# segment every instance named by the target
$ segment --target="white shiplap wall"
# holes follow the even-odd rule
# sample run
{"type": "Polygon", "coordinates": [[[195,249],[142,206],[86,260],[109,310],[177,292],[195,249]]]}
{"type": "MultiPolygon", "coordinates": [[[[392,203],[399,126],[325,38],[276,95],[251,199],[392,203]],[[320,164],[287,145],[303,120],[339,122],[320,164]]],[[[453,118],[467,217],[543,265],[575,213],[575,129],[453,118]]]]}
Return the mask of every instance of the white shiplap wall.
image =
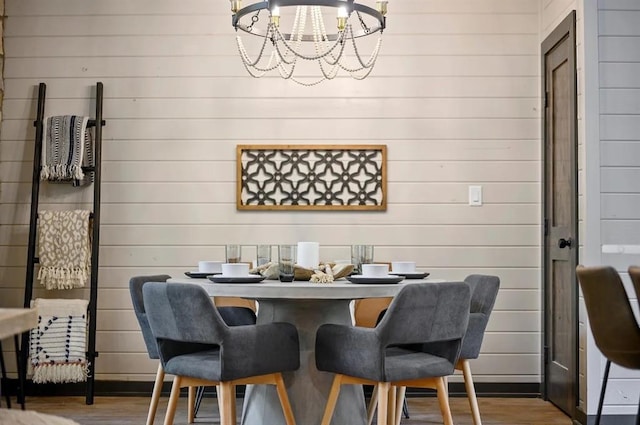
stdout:
{"type": "MultiPolygon", "coordinates": [[[[411,259],[438,278],[459,279],[472,272],[499,274],[503,284],[480,358],[472,365],[477,382],[539,382],[540,376],[539,185],[540,181],[539,44],[539,8],[537,0],[404,0],[390,4],[389,25],[375,71],[362,83],[344,78],[306,89],[276,78],[251,79],[236,56],[227,2],[206,0],[114,0],[103,2],[80,0],[7,0],[4,114],[0,147],[0,305],[21,305],[24,281],[36,84],[42,80],[48,84],[47,114],[91,114],[93,103],[88,97],[96,80],[105,84],[104,168],[99,298],[97,379],[104,380],[150,380],[156,365],[148,360],[130,304],[127,283],[131,275],[162,272],[180,276],[200,259],[221,258],[225,242],[248,244],[316,240],[322,244],[322,258],[346,258],[350,242],[374,243],[378,260],[411,259]],[[382,143],[388,145],[389,209],[384,213],[278,212],[238,212],[235,208],[235,145],[249,143],[345,143],[382,143]],[[480,208],[467,206],[468,185],[482,184],[485,204],[480,208]]],[[[72,188],[45,185],[42,195],[43,208],[71,208],[81,202],[72,188]]],[[[78,196],[85,201],[91,198],[88,190],[78,196]]]]}
{"type": "MultiPolygon", "coordinates": [[[[599,79],[600,85],[599,98],[600,138],[600,185],[602,264],[612,265],[619,271],[624,281],[633,306],[639,319],[637,297],[626,272],[629,265],[640,264],[640,255],[632,253],[611,253],[612,249],[621,246],[640,247],[640,46],[640,2],[627,0],[598,0],[599,79]]],[[[605,414],[621,414],[632,415],[637,412],[637,401],[640,396],[640,371],[631,371],[614,365],[611,370],[605,403],[605,414]]],[[[600,373],[604,370],[605,361],[595,349],[588,354],[600,359],[600,373]]],[[[600,379],[589,385],[589,391],[600,391],[600,379]]]]}

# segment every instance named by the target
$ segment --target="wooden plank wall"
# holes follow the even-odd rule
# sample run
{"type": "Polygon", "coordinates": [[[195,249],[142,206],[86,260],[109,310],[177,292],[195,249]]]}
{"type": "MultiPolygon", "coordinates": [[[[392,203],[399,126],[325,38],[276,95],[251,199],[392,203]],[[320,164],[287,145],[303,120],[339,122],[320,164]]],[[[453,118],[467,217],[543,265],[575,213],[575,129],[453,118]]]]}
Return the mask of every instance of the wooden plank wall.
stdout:
{"type": "MultiPolygon", "coordinates": [[[[629,265],[640,264],[640,43],[640,2],[627,0],[598,0],[600,82],[600,113],[601,239],[603,247],[602,264],[613,265],[621,274],[639,320],[637,297],[626,272],[629,265]]],[[[605,412],[631,415],[637,412],[637,401],[640,397],[640,372],[613,366],[611,370],[605,412]]],[[[599,390],[599,382],[595,382],[594,390],[599,390]]],[[[601,371],[604,371],[604,359],[601,360],[601,371]]]]}
{"type": "MultiPolygon", "coordinates": [[[[458,280],[471,273],[499,274],[502,286],[480,359],[474,362],[474,374],[479,382],[540,382],[540,188],[539,5],[538,0],[406,0],[392,3],[380,58],[372,76],[361,82],[343,78],[307,89],[276,78],[254,79],[247,75],[237,56],[227,3],[208,0],[156,0],[89,2],[82,0],[6,0],[6,52],[4,113],[0,149],[0,305],[22,305],[37,83],[43,81],[48,85],[47,114],[92,114],[91,92],[96,80],[105,84],[104,174],[99,292],[97,379],[102,380],[151,380],[156,367],[147,357],[130,304],[127,283],[130,276],[151,273],[183,274],[202,259],[222,259],[224,243],[256,244],[311,240],[320,241],[324,259],[347,258],[350,243],[374,243],[376,260],[412,259],[435,277],[458,280]],[[237,212],[235,208],[235,145],[248,143],[326,144],[380,143],[388,145],[389,205],[385,213],[277,212],[237,212]],[[484,206],[468,207],[468,185],[483,185],[484,206]]],[[[73,208],[90,200],[90,192],[59,186],[43,185],[43,208],[73,208]]],[[[83,296],[70,293],[43,296],[83,296]]]]}

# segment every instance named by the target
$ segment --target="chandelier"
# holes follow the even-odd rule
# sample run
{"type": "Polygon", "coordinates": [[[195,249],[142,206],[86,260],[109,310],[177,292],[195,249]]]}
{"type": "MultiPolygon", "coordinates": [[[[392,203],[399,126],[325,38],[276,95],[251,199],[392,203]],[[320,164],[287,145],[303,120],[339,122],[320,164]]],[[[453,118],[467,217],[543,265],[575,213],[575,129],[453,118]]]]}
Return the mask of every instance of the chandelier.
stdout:
{"type": "Polygon", "coordinates": [[[323,81],[335,78],[341,70],[360,80],[366,78],[373,70],[381,44],[381,36],[386,24],[387,1],[376,1],[376,7],[372,8],[354,0],[252,0],[251,4],[243,7],[242,0],[231,0],[232,24],[236,31],[237,46],[243,63],[250,75],[259,78],[272,71],[277,71],[281,77],[305,86],[313,86],[323,81]],[[245,44],[238,30],[257,37],[252,39],[252,45],[245,44]],[[366,36],[378,34],[377,41],[362,41],[366,36]],[[363,58],[360,50],[364,44],[371,52],[363,58]],[[333,15],[333,22],[324,22],[327,15],[333,15]]]}

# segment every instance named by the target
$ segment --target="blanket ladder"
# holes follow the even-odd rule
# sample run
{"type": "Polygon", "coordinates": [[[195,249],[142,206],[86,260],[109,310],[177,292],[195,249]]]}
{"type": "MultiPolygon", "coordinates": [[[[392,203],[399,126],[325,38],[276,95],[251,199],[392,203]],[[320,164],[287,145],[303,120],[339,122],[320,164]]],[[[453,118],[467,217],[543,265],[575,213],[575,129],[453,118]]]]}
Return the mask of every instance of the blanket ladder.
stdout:
{"type": "MultiPolygon", "coordinates": [[[[91,405],[94,401],[95,371],[95,362],[98,355],[96,351],[96,327],[98,284],[101,189],[101,171],[102,127],[107,123],[102,119],[103,87],[102,82],[97,82],[95,88],[95,118],[88,121],[87,128],[94,127],[93,154],[93,164],[81,167],[86,174],[93,173],[93,208],[90,215],[91,227],[91,242],[90,289],[87,319],[88,323],[87,360],[89,364],[89,373],[85,386],[86,404],[91,405]]],[[[32,186],[26,277],[24,299],[24,306],[29,308],[33,295],[35,265],[40,262],[36,252],[37,226],[40,182],[40,172],[43,164],[41,159],[45,116],[46,83],[40,83],[38,93],[37,115],[34,124],[36,130],[35,135],[32,186]]],[[[29,333],[23,333],[18,365],[19,370],[18,377],[18,399],[24,410],[25,391],[27,364],[29,353],[29,333]]]]}

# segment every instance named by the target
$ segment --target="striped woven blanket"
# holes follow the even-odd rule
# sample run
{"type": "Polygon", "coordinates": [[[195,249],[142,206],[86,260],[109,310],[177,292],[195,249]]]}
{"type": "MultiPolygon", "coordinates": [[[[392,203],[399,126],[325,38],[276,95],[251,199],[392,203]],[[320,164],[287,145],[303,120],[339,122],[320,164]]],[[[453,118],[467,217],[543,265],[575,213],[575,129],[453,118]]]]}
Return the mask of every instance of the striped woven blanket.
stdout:
{"type": "Polygon", "coordinates": [[[87,130],[88,117],[69,115],[64,116],[52,116],[46,118],[43,134],[41,180],[56,181],[72,181],[75,187],[82,184],[84,179],[83,165],[89,165],[92,160],[92,141],[91,132],[87,130]]]}
{"type": "Polygon", "coordinates": [[[38,326],[30,331],[30,356],[34,383],[61,383],[86,381],[88,373],[88,363],[86,359],[87,307],[89,301],[78,299],[37,299],[32,302],[32,306],[38,309],[38,326]]]}

